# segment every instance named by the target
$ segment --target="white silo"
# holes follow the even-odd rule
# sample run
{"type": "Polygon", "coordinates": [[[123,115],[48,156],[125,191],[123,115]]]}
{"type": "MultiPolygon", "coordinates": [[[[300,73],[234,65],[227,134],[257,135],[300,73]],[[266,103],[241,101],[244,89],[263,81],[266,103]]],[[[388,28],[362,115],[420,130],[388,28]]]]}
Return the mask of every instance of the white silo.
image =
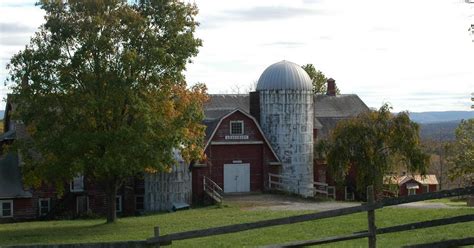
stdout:
{"type": "Polygon", "coordinates": [[[257,88],[257,92],[259,92],[260,106],[260,124],[263,131],[282,162],[281,174],[289,179],[283,180],[285,188],[290,192],[306,196],[312,196],[313,192],[313,121],[314,111],[313,104],[312,81],[306,72],[297,64],[287,61],[282,61],[271,65],[263,72],[258,81],[257,88]]]}

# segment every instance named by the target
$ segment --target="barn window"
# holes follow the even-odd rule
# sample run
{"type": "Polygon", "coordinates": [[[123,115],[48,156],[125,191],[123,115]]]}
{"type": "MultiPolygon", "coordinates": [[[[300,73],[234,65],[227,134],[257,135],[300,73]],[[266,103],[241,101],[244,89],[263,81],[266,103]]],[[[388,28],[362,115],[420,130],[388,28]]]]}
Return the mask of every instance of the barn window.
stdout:
{"type": "Polygon", "coordinates": [[[136,196],[135,201],[135,207],[137,211],[145,210],[144,209],[144,196],[142,195],[138,195],[140,196],[136,196]]]}
{"type": "Polygon", "coordinates": [[[39,204],[39,215],[42,216],[46,215],[50,210],[50,198],[40,198],[38,202],[39,204]]]}
{"type": "Polygon", "coordinates": [[[243,135],[244,133],[244,122],[242,121],[231,121],[230,124],[230,134],[233,135],[243,135]]]}
{"type": "Polygon", "coordinates": [[[122,196],[116,196],[116,211],[117,213],[122,212],[122,196]]]}
{"type": "Polygon", "coordinates": [[[407,182],[406,187],[408,191],[408,195],[416,195],[416,192],[418,188],[419,190],[419,185],[416,183],[408,183],[407,182]]]}
{"type": "Polygon", "coordinates": [[[427,193],[429,192],[429,185],[423,185],[424,191],[422,192],[427,193]]]}
{"type": "Polygon", "coordinates": [[[80,175],[79,175],[75,177],[74,177],[72,181],[70,183],[70,192],[83,192],[84,190],[84,176],[80,175]]]}
{"type": "Polygon", "coordinates": [[[13,201],[11,200],[0,200],[0,218],[13,217],[13,201]]]}

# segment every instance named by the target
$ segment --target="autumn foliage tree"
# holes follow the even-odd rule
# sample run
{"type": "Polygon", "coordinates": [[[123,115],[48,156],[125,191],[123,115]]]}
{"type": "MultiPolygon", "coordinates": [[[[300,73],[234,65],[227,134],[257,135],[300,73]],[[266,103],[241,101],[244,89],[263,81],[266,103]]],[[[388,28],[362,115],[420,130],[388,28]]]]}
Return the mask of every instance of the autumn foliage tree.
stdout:
{"type": "Polygon", "coordinates": [[[410,173],[418,172],[424,175],[429,162],[429,156],[421,150],[419,138],[419,129],[418,125],[409,119],[408,113],[402,112],[395,115],[390,112],[390,107],[385,104],[377,111],[372,110],[361,114],[354,118],[340,121],[337,125],[332,134],[329,143],[326,144],[327,150],[327,159],[329,168],[336,180],[343,181],[349,172],[351,163],[355,166],[357,174],[356,179],[358,192],[363,195],[368,185],[373,185],[380,190],[383,183],[383,177],[394,170],[395,166],[405,165],[410,173]]]}
{"type": "Polygon", "coordinates": [[[198,159],[202,152],[204,128],[200,123],[203,118],[202,104],[206,97],[206,89],[203,84],[188,88],[182,73],[191,57],[197,55],[201,41],[195,37],[197,6],[176,0],[153,1],[149,0],[132,1],[120,0],[85,0],[53,1],[41,0],[38,5],[46,12],[45,21],[25,48],[13,57],[8,67],[14,95],[13,100],[17,106],[15,118],[22,121],[29,131],[30,139],[19,140],[16,144],[23,155],[25,177],[30,184],[37,185],[44,181],[54,184],[59,190],[68,181],[81,174],[103,184],[107,197],[107,223],[116,221],[115,201],[117,190],[128,178],[142,174],[145,170],[160,171],[175,163],[172,153],[173,149],[179,149],[186,160],[198,159]]]}

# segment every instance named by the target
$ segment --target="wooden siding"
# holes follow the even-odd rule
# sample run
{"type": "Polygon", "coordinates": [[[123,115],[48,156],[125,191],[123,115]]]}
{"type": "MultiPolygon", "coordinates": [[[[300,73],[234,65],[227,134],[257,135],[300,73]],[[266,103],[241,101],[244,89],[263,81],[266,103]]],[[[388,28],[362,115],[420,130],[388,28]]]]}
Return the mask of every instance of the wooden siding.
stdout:
{"type": "Polygon", "coordinates": [[[238,111],[222,120],[221,124],[217,127],[215,134],[205,152],[207,159],[204,163],[206,167],[194,167],[192,172],[193,190],[193,201],[201,201],[204,195],[203,188],[203,176],[207,176],[215,182],[222,188],[224,185],[224,164],[231,164],[246,163],[250,164],[250,191],[264,191],[267,184],[267,175],[269,171],[277,173],[280,166],[276,165],[269,165],[270,162],[276,162],[277,160],[266,143],[262,134],[259,130],[257,125],[251,118],[238,111]],[[244,125],[244,135],[246,139],[226,139],[230,134],[230,121],[243,121],[244,125]],[[220,142],[218,144],[212,142],[220,142]]]}

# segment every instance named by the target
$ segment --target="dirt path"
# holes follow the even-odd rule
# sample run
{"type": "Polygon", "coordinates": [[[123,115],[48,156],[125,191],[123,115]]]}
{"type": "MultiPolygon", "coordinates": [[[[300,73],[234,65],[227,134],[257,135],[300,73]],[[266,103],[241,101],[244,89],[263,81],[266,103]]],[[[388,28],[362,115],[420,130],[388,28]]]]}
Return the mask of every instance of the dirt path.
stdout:
{"type": "MultiPolygon", "coordinates": [[[[361,205],[359,202],[324,201],[308,200],[292,196],[273,194],[251,194],[249,195],[226,195],[224,198],[224,204],[229,203],[238,205],[241,209],[248,210],[292,210],[296,211],[305,210],[324,211],[361,205]]],[[[415,202],[394,206],[396,208],[412,208],[435,209],[456,208],[460,208],[457,206],[451,206],[443,203],[429,202],[415,202]]]]}
{"type": "Polygon", "coordinates": [[[281,195],[277,194],[252,194],[250,195],[235,195],[225,196],[224,204],[226,202],[235,204],[246,210],[266,210],[264,209],[273,210],[312,210],[321,211],[357,206],[361,203],[353,202],[319,201],[312,200],[310,199],[308,200],[292,196],[281,195]]]}

